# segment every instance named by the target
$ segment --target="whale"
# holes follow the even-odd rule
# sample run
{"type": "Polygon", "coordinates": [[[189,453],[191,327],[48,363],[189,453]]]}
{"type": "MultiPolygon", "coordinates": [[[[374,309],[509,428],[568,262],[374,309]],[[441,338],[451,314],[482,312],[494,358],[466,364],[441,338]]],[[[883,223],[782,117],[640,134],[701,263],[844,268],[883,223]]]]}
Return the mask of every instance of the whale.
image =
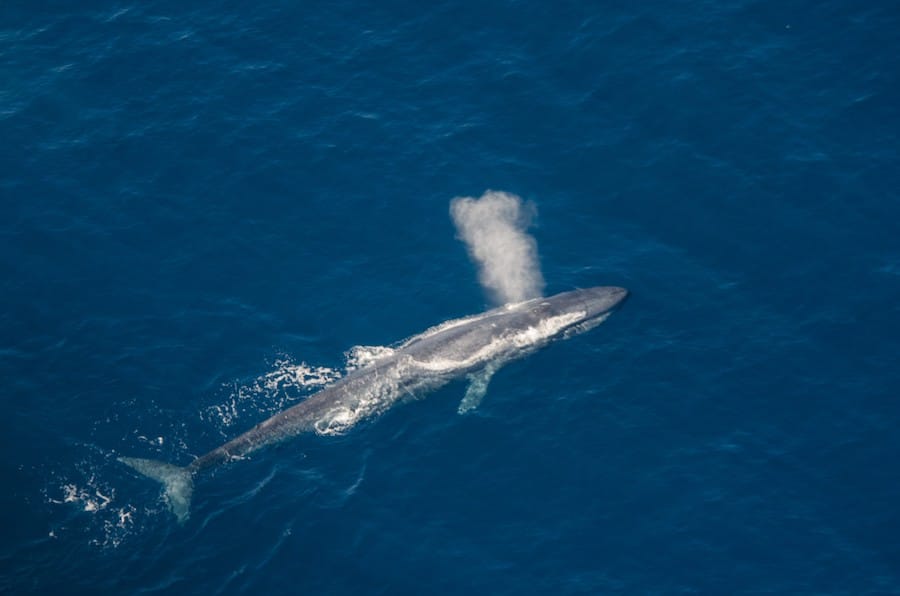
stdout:
{"type": "Polygon", "coordinates": [[[397,404],[421,398],[456,379],[467,378],[468,384],[457,411],[462,414],[477,408],[486,394],[491,377],[506,363],[522,358],[553,342],[589,331],[601,323],[623,303],[630,293],[623,287],[602,286],[575,290],[498,307],[479,314],[447,321],[377,352],[377,356],[311,396],[257,424],[249,430],[196,459],[185,467],[150,459],[119,457],[119,461],[143,475],[162,483],[165,502],[180,524],[188,520],[195,477],[203,471],[243,459],[260,450],[304,433],[327,435],[344,433],[363,420],[372,419],[397,404]]]}

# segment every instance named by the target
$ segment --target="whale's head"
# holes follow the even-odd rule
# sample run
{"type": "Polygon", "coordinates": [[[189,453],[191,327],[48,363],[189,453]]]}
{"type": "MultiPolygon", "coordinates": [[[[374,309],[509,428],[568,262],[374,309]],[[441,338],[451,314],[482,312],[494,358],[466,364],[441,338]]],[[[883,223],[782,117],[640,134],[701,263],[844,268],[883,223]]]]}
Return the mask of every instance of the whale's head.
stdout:
{"type": "Polygon", "coordinates": [[[570,291],[543,298],[536,299],[522,305],[529,314],[532,321],[542,321],[554,327],[552,335],[568,337],[591,329],[602,322],[627,299],[629,292],[624,288],[612,286],[603,286],[570,291]]]}
{"type": "Polygon", "coordinates": [[[419,367],[444,374],[469,372],[492,361],[504,362],[524,355],[555,340],[568,338],[594,328],[605,320],[628,297],[628,291],[618,287],[596,287],[571,291],[502,306],[478,315],[450,321],[411,338],[398,346],[397,350],[410,355],[419,367]]]}
{"type": "Polygon", "coordinates": [[[611,313],[621,305],[629,297],[629,292],[625,288],[613,286],[602,286],[569,292],[559,295],[560,299],[564,296],[563,302],[568,301],[574,309],[583,308],[587,319],[605,316],[611,313]]]}

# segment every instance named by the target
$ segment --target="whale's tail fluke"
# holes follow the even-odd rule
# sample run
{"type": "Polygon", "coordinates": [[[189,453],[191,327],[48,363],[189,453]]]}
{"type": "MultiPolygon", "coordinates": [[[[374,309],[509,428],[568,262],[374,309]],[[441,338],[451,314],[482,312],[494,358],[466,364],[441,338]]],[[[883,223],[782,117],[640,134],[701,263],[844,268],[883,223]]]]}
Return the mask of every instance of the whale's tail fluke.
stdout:
{"type": "Polygon", "coordinates": [[[189,511],[193,488],[193,470],[189,467],[181,467],[155,460],[124,457],[120,457],[118,460],[144,475],[160,482],[164,485],[165,496],[170,509],[175,515],[179,523],[183,523],[189,518],[189,511]]]}

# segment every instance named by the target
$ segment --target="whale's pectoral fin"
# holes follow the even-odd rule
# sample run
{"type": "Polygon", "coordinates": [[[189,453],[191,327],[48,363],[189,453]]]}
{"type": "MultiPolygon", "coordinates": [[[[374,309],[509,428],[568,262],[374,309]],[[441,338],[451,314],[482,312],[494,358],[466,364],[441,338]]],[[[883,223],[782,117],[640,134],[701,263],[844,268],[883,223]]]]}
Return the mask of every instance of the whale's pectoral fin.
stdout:
{"type": "Polygon", "coordinates": [[[166,500],[170,508],[175,515],[179,523],[184,523],[189,517],[190,502],[193,490],[193,470],[189,467],[181,467],[153,460],[136,458],[121,457],[117,459],[138,472],[163,484],[166,500]]]}
{"type": "Polygon", "coordinates": [[[490,380],[498,367],[494,365],[488,365],[482,371],[468,375],[469,385],[464,396],[459,405],[458,410],[458,414],[463,414],[478,407],[482,401],[486,393],[490,380]]]}

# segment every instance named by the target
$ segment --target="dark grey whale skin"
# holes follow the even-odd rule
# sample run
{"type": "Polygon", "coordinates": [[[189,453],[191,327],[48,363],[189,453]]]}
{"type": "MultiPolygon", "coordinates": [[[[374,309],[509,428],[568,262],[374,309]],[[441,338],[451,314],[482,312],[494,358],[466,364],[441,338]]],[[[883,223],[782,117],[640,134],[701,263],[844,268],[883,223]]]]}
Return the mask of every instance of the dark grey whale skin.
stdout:
{"type": "Polygon", "coordinates": [[[402,342],[386,355],[361,368],[354,370],[332,385],[323,389],[302,402],[276,414],[235,438],[196,459],[189,466],[181,467],[152,460],[122,457],[118,459],[143,474],[164,483],[167,502],[181,523],[188,518],[194,477],[198,472],[226,463],[244,458],[253,452],[302,433],[328,434],[345,430],[360,420],[379,414],[397,403],[413,399],[465,375],[482,375],[482,393],[491,375],[499,366],[527,355],[552,341],[588,330],[603,320],[627,299],[628,291],[618,287],[596,287],[576,290],[496,308],[481,314],[447,322],[402,342]]]}

